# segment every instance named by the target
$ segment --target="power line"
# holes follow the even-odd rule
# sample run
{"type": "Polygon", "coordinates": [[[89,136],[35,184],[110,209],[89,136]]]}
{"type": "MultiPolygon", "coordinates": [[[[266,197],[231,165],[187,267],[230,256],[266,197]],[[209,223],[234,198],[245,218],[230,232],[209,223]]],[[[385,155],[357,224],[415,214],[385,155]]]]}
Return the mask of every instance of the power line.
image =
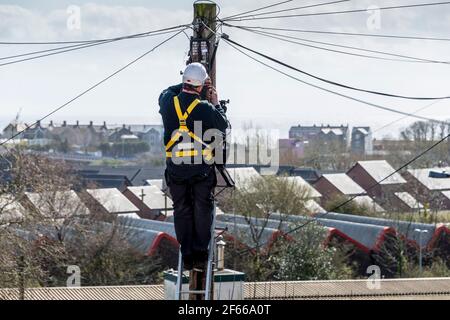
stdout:
{"type": "MultiPolygon", "coordinates": [[[[409,116],[405,116],[400,118],[399,118],[373,131],[373,133],[374,133],[378,132],[399,122],[409,118],[409,116]]],[[[434,101],[432,103],[418,109],[415,112],[411,113],[415,115],[418,114],[420,112],[425,110],[433,106],[439,102],[440,101],[434,101]]]]}
{"type": "Polygon", "coordinates": [[[297,68],[290,65],[267,55],[247,47],[232,40],[228,37],[224,37],[225,40],[241,48],[251,52],[271,61],[281,65],[285,67],[303,74],[320,81],[336,86],[346,89],[352,90],[360,92],[378,95],[386,97],[397,98],[412,100],[437,100],[450,99],[450,96],[438,97],[415,97],[399,95],[369,90],[357,88],[323,78],[297,68]]]}
{"type": "MultiPolygon", "coordinates": [[[[113,40],[106,40],[102,42],[94,42],[90,44],[80,45],[75,45],[66,47],[67,49],[63,50],[65,47],[58,48],[46,50],[41,51],[43,52],[51,52],[49,53],[32,57],[21,59],[0,64],[0,67],[24,62],[38,59],[51,56],[58,55],[63,53],[75,51],[105,44],[119,41],[119,39],[113,40]],[[52,51],[57,51],[53,53],[52,51]]],[[[144,37],[160,35],[169,33],[173,33],[175,31],[167,31],[159,33],[148,35],[144,37]]],[[[22,55],[17,56],[24,56],[33,55],[39,52],[33,52],[35,53],[30,53],[22,55]]],[[[126,38],[129,39],[140,38],[144,36],[137,36],[132,38],[126,38]]],[[[5,59],[10,59],[13,57],[8,57],[5,59]]],[[[2,60],[5,58],[1,58],[0,60],[2,60]]],[[[183,31],[187,29],[185,28],[183,31]]]]}
{"type": "Polygon", "coordinates": [[[127,64],[111,74],[102,80],[93,85],[67,102],[62,105],[58,107],[29,126],[25,129],[18,132],[11,137],[1,143],[0,142],[0,146],[3,146],[10,141],[14,139],[25,132],[31,128],[54,114],[85,95],[107,81],[137,62],[163,45],[183,32],[183,30],[177,32],[173,35],[161,42],[151,49],[147,51],[127,64]]]}
{"type": "MultiPolygon", "coordinates": [[[[267,17],[243,18],[236,18],[225,20],[228,21],[240,21],[261,20],[273,19],[286,18],[300,17],[315,16],[323,16],[328,15],[345,14],[354,13],[367,12],[367,9],[356,9],[354,10],[334,11],[324,12],[310,13],[304,14],[286,15],[267,17]]],[[[377,10],[385,10],[404,9],[411,8],[426,7],[444,5],[449,5],[450,1],[446,1],[448,2],[428,3],[416,4],[399,6],[395,6],[383,7],[377,8],[377,10]]]]}
{"type": "Polygon", "coordinates": [[[145,37],[156,36],[170,33],[173,31],[158,32],[160,31],[156,32],[150,32],[144,36],[143,35],[126,37],[113,39],[112,40],[94,41],[89,42],[85,44],[78,44],[67,46],[60,47],[49,49],[37,51],[30,52],[21,54],[2,57],[0,57],[0,60],[8,60],[27,56],[56,51],[67,49],[76,48],[81,47],[79,48],[83,48],[84,45],[93,44],[103,44],[122,40],[135,39],[145,37]]]}
{"type": "MultiPolygon", "coordinates": [[[[286,12],[300,10],[304,9],[317,7],[330,5],[344,3],[344,2],[348,2],[351,0],[340,0],[338,1],[334,1],[305,6],[297,7],[286,9],[262,13],[249,15],[239,16],[239,19],[243,18],[254,17],[271,14],[286,12]]],[[[224,21],[228,20],[225,17],[224,21]]]]}
{"type": "Polygon", "coordinates": [[[253,60],[271,69],[292,79],[314,88],[348,99],[354,101],[373,107],[379,109],[403,115],[423,120],[432,121],[430,122],[436,123],[450,125],[450,123],[443,121],[421,116],[410,113],[405,112],[373,103],[360,99],[331,90],[311,83],[296,77],[278,69],[254,57],[235,46],[230,42],[224,38],[225,42],[239,52],[253,60]]]}
{"type": "Polygon", "coordinates": [[[250,13],[256,12],[259,11],[270,8],[291,2],[295,1],[293,0],[286,0],[288,1],[284,1],[276,3],[266,6],[255,9],[240,13],[229,16],[223,19],[223,20],[232,18],[250,13]]]}
{"type": "Polygon", "coordinates": [[[259,31],[248,29],[244,27],[226,24],[223,25],[229,26],[271,38],[290,43],[312,48],[342,54],[367,58],[381,60],[401,62],[416,63],[429,63],[446,64],[450,64],[450,62],[446,61],[431,60],[386,52],[376,50],[364,49],[362,48],[326,42],[318,41],[295,37],[269,32],[259,31]],[[338,50],[335,50],[323,47],[311,45],[296,41],[288,40],[286,39],[293,39],[307,42],[312,43],[322,44],[324,45],[355,50],[360,51],[379,54],[396,57],[404,58],[406,59],[399,59],[387,58],[376,56],[367,55],[338,50]]]}
{"type": "MultiPolygon", "coordinates": [[[[419,36],[413,36],[391,35],[371,34],[365,33],[361,33],[339,32],[330,31],[310,30],[299,29],[279,28],[270,27],[254,26],[245,26],[245,28],[250,29],[256,29],[278,31],[282,31],[303,33],[322,34],[336,35],[353,36],[369,37],[382,38],[402,39],[409,40],[418,40],[441,41],[446,41],[446,42],[450,41],[450,38],[427,37],[419,36]]],[[[224,23],[224,25],[230,25],[225,23],[224,23]]]]}
{"type": "Polygon", "coordinates": [[[185,25],[180,25],[172,27],[164,28],[156,30],[124,36],[111,38],[99,39],[86,40],[72,41],[65,41],[43,42],[0,42],[0,45],[48,45],[71,44],[85,44],[97,42],[101,42],[115,40],[122,40],[131,38],[144,37],[158,32],[169,31],[181,28],[188,28],[191,24],[183,24],[185,25]]]}

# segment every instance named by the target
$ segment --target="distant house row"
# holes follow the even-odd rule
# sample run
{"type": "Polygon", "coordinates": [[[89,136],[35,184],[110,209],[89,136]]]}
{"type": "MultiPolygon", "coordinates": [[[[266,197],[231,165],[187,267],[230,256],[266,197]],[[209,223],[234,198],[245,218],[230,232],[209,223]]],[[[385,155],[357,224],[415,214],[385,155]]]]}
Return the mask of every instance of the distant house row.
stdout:
{"type": "Polygon", "coordinates": [[[3,129],[0,138],[7,139],[11,138],[27,140],[30,145],[45,145],[55,141],[66,144],[71,147],[87,148],[88,147],[98,147],[103,143],[111,142],[138,141],[145,141],[154,150],[159,150],[162,145],[162,139],[163,129],[162,125],[110,125],[105,122],[101,125],[97,125],[92,121],[87,124],[80,124],[79,120],[75,124],[70,124],[64,121],[60,124],[55,123],[51,120],[49,124],[44,124],[38,121],[33,125],[30,125],[14,120],[3,129]],[[19,133],[26,129],[25,133],[19,133]]]}
{"type": "MultiPolygon", "coordinates": [[[[308,174],[308,183],[300,176],[305,172],[299,172],[296,176],[287,178],[309,189],[310,199],[321,206],[334,199],[343,197],[352,198],[355,203],[371,208],[374,212],[415,212],[427,209],[441,211],[450,210],[450,168],[409,169],[399,173],[385,160],[359,161],[345,173],[338,173],[318,175],[311,180],[308,174]]],[[[238,188],[244,187],[254,178],[260,176],[254,168],[229,168],[230,172],[235,179],[238,188]]]]}
{"type": "MultiPolygon", "coordinates": [[[[237,214],[226,214],[217,208],[217,225],[226,230],[225,238],[247,248],[258,247],[269,248],[278,237],[289,238],[289,232],[294,224],[304,223],[313,217],[324,230],[327,244],[331,246],[339,246],[343,244],[352,259],[358,262],[363,273],[366,267],[386,255],[395,254],[397,241],[404,241],[409,251],[415,254],[420,247],[447,260],[450,256],[448,244],[450,231],[445,225],[415,223],[327,212],[321,206],[324,200],[338,193],[347,196],[357,196],[354,201],[366,202],[377,210],[392,210],[383,199],[396,196],[398,206],[403,205],[410,211],[419,209],[419,195],[412,189],[408,192],[407,186],[419,183],[419,192],[432,191],[438,194],[449,194],[450,183],[444,168],[425,169],[418,171],[410,170],[400,175],[385,161],[358,162],[347,174],[322,175],[312,186],[300,176],[280,177],[305,188],[308,193],[308,204],[294,215],[287,216],[282,213],[271,213],[267,221],[254,218],[249,219],[237,214]],[[261,243],[257,244],[251,232],[258,232],[258,227],[265,226],[260,238],[261,243]],[[426,230],[426,234],[419,236],[415,229],[426,230]],[[379,186],[373,187],[377,182],[381,182],[379,186]]],[[[35,211],[44,216],[62,216],[75,212],[79,215],[98,214],[117,217],[123,226],[123,231],[130,243],[139,252],[145,255],[151,255],[161,251],[170,264],[175,263],[178,245],[173,225],[173,204],[162,179],[150,179],[140,186],[126,186],[120,191],[115,188],[105,188],[58,192],[51,194],[28,193],[19,203],[5,196],[0,197],[0,206],[4,208],[1,223],[6,223],[21,219],[23,212],[35,211]]],[[[257,171],[251,168],[229,168],[230,175],[236,182],[236,189],[241,190],[252,187],[251,182],[262,178],[257,171]]],[[[395,273],[396,266],[384,266],[386,274],[395,273]]],[[[106,221],[100,224],[102,228],[113,228],[111,224],[106,221]]],[[[28,230],[23,236],[32,237],[28,230]]]]}
{"type": "Polygon", "coordinates": [[[351,128],[343,125],[339,126],[322,125],[306,126],[298,125],[290,128],[289,133],[289,139],[280,139],[280,145],[281,153],[287,150],[291,152],[297,157],[303,157],[305,146],[311,143],[318,142],[329,145],[334,144],[341,147],[348,148],[355,154],[371,154],[373,151],[373,141],[371,127],[355,127],[351,128]]]}
{"type": "Polygon", "coordinates": [[[115,188],[97,189],[89,189],[78,191],[60,191],[41,193],[26,193],[23,198],[17,200],[7,195],[0,195],[0,206],[3,208],[0,216],[0,223],[13,223],[20,222],[24,217],[24,213],[36,213],[43,217],[56,219],[70,216],[81,217],[93,214],[100,214],[106,216],[116,216],[151,219],[158,220],[164,219],[173,214],[173,205],[172,200],[155,185],[147,185],[149,186],[129,187],[122,192],[115,188]]]}

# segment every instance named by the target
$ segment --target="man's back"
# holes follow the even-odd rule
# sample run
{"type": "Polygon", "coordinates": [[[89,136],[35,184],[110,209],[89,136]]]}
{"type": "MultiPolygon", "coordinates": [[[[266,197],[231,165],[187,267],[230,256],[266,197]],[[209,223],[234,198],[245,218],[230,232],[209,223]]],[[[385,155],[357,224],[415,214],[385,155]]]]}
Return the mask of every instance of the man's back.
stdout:
{"type": "MultiPolygon", "coordinates": [[[[174,102],[174,98],[178,97],[180,104],[181,111],[184,115],[190,104],[201,97],[197,94],[182,92],[182,85],[178,85],[169,88],[163,91],[159,99],[160,111],[163,120],[164,128],[164,144],[167,145],[170,141],[173,134],[180,128],[180,124],[174,102]]],[[[186,121],[186,125],[190,132],[195,132],[194,122],[201,122],[201,126],[202,130],[200,138],[203,138],[204,133],[208,130],[213,129],[217,129],[224,134],[229,125],[224,111],[220,106],[214,106],[204,99],[195,107],[189,115],[186,121]]],[[[175,164],[170,157],[167,160],[167,169],[171,175],[183,179],[187,179],[194,176],[207,174],[211,170],[211,166],[203,162],[202,164],[175,164]]]]}

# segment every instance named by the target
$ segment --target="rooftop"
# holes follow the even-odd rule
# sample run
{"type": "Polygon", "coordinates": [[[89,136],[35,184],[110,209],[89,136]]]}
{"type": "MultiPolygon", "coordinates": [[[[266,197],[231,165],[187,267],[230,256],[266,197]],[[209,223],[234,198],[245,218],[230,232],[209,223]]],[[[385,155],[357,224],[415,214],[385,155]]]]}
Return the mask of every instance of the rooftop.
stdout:
{"type": "MultiPolygon", "coordinates": [[[[427,299],[450,299],[450,278],[423,278],[419,279],[380,279],[380,289],[374,290],[367,287],[367,280],[345,280],[311,281],[269,282],[244,283],[244,299],[249,300],[277,300],[338,299],[356,299],[361,300],[384,299],[412,299],[416,300],[427,299]]],[[[25,300],[164,300],[164,285],[148,285],[146,286],[115,286],[107,287],[51,288],[31,288],[25,290],[25,300]]],[[[0,289],[0,299],[7,300],[19,300],[19,289],[0,289]]]]}
{"type": "MultiPolygon", "coordinates": [[[[384,179],[396,171],[387,161],[383,160],[377,161],[359,161],[358,163],[374,180],[378,182],[384,179]]],[[[381,185],[398,184],[408,183],[399,173],[395,173],[390,177],[380,183],[381,185]]]]}
{"type": "Polygon", "coordinates": [[[130,202],[119,190],[114,188],[108,189],[88,189],[87,192],[100,204],[105,208],[107,212],[113,214],[130,213],[135,213],[140,210],[130,202]]]}
{"type": "Polygon", "coordinates": [[[69,191],[63,191],[40,193],[26,193],[27,198],[40,213],[45,216],[52,216],[56,214],[61,217],[67,216],[78,215],[85,215],[89,214],[89,210],[86,206],[81,200],[78,196],[75,191],[71,190],[69,191]]]}
{"type": "Polygon", "coordinates": [[[365,190],[361,187],[346,174],[344,173],[340,173],[342,174],[325,174],[321,177],[327,180],[332,184],[341,192],[345,195],[349,195],[366,194],[365,190]]]}
{"type": "Polygon", "coordinates": [[[417,200],[410,194],[407,192],[398,192],[400,193],[395,193],[395,196],[398,198],[410,208],[413,209],[422,209],[424,208],[423,204],[422,204],[417,200]]]}
{"type": "Polygon", "coordinates": [[[152,209],[165,209],[167,204],[167,208],[172,208],[173,204],[172,200],[167,196],[156,186],[150,186],[128,187],[127,189],[140,199],[143,197],[143,201],[148,208],[152,209]]]}
{"type": "Polygon", "coordinates": [[[257,179],[261,177],[259,173],[257,172],[255,168],[251,167],[240,167],[236,168],[227,168],[227,170],[234,181],[237,189],[243,189],[248,188],[254,179],[257,179]]]}
{"type": "Polygon", "coordinates": [[[430,172],[450,172],[450,168],[428,168],[426,169],[411,169],[407,171],[427,188],[430,190],[450,190],[450,178],[430,178],[430,172]]]}
{"type": "Polygon", "coordinates": [[[289,182],[293,183],[298,186],[300,187],[304,187],[307,191],[309,193],[309,197],[314,198],[318,198],[322,197],[322,195],[300,176],[294,176],[290,177],[286,177],[285,179],[289,182]]]}

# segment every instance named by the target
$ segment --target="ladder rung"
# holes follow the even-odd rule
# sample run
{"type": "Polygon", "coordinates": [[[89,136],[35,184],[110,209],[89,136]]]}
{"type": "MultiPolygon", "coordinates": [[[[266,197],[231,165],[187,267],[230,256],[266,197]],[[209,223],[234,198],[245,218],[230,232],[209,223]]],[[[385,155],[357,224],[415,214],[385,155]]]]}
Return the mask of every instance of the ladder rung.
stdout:
{"type": "Polygon", "coordinates": [[[182,291],[179,293],[184,294],[206,294],[206,290],[190,290],[186,291],[182,291]]]}

